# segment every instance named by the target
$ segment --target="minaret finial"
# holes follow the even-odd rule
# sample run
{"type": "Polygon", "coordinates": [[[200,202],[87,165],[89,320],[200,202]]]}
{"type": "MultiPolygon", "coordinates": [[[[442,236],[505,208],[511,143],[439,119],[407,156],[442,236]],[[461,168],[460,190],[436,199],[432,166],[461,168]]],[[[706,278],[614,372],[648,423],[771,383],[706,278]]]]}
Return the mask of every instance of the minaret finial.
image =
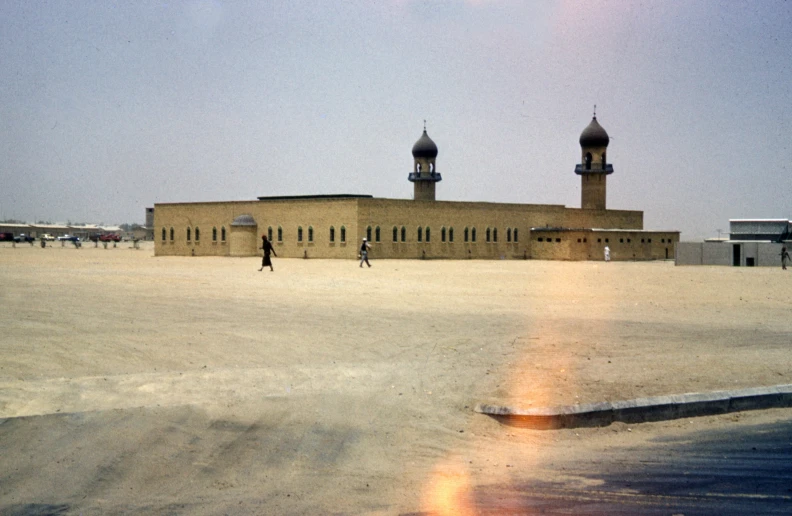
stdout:
{"type": "Polygon", "coordinates": [[[595,103],[594,108],[593,117],[596,118],[596,105],[595,103]]]}
{"type": "Polygon", "coordinates": [[[426,132],[426,121],[424,118],[424,132],[426,132]]]}

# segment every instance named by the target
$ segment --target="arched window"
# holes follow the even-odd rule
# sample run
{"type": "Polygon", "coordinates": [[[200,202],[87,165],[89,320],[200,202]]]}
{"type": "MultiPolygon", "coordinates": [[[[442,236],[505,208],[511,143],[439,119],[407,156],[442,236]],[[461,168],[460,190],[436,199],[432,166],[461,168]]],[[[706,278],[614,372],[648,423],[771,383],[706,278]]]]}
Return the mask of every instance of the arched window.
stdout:
{"type": "Polygon", "coordinates": [[[467,227],[465,227],[464,232],[464,242],[468,242],[469,240],[469,228],[467,227]]]}
{"type": "Polygon", "coordinates": [[[489,227],[488,228],[487,226],[485,236],[486,234],[486,242],[490,242],[491,236],[491,231],[489,227]]]}
{"type": "Polygon", "coordinates": [[[267,230],[267,236],[269,241],[271,242],[273,239],[273,229],[270,225],[267,230]]]}
{"type": "Polygon", "coordinates": [[[370,226],[368,226],[366,230],[366,237],[367,241],[371,242],[372,240],[372,227],[370,226]]]}
{"type": "Polygon", "coordinates": [[[419,226],[417,229],[417,240],[418,242],[422,242],[422,228],[419,226]]]}
{"type": "Polygon", "coordinates": [[[226,241],[226,229],[223,225],[223,227],[221,227],[221,241],[226,241]]]}
{"type": "Polygon", "coordinates": [[[603,152],[602,157],[601,155],[602,161],[602,167],[604,171],[606,164],[606,153],[603,152]]]}
{"type": "Polygon", "coordinates": [[[430,232],[430,228],[426,226],[425,235],[426,242],[430,242],[431,233],[430,232]]]}
{"type": "Polygon", "coordinates": [[[401,242],[406,242],[406,229],[403,225],[401,228],[401,242]]]}
{"type": "Polygon", "coordinates": [[[493,228],[493,242],[497,243],[498,239],[498,237],[497,228],[493,228]]]}
{"type": "Polygon", "coordinates": [[[471,240],[474,244],[476,241],[476,229],[474,226],[471,231],[471,240]]]}
{"type": "Polygon", "coordinates": [[[195,229],[195,240],[196,242],[200,241],[200,230],[197,226],[195,229]]]}
{"type": "Polygon", "coordinates": [[[281,226],[279,226],[277,230],[277,240],[278,242],[282,242],[283,240],[283,230],[281,226]]]}
{"type": "Polygon", "coordinates": [[[507,238],[507,242],[511,242],[511,228],[507,228],[507,232],[506,234],[507,238]]]}
{"type": "Polygon", "coordinates": [[[329,241],[332,243],[336,242],[335,241],[335,229],[332,225],[330,228],[329,237],[329,241]]]}
{"type": "Polygon", "coordinates": [[[443,225],[443,227],[441,227],[441,242],[446,242],[446,229],[443,225]]]}
{"type": "Polygon", "coordinates": [[[378,244],[380,241],[381,233],[380,228],[378,225],[375,229],[375,240],[378,244]]]}
{"type": "Polygon", "coordinates": [[[392,234],[393,232],[393,242],[398,242],[398,229],[395,225],[393,228],[392,234]]]}
{"type": "Polygon", "coordinates": [[[191,241],[191,229],[192,228],[188,227],[186,229],[186,238],[188,242],[191,241]]]}
{"type": "Polygon", "coordinates": [[[313,242],[314,238],[313,237],[313,227],[311,226],[309,226],[308,231],[308,243],[313,242]]]}
{"type": "Polygon", "coordinates": [[[217,241],[217,229],[218,228],[214,227],[212,229],[212,241],[215,242],[217,241]]]}
{"type": "Polygon", "coordinates": [[[341,243],[345,243],[346,241],[346,231],[345,226],[342,226],[340,229],[340,241],[341,243]]]}
{"type": "Polygon", "coordinates": [[[301,226],[298,226],[297,233],[297,240],[298,242],[302,242],[303,240],[303,230],[301,226]]]}
{"type": "Polygon", "coordinates": [[[585,158],[585,169],[587,170],[591,170],[591,167],[592,157],[591,153],[586,153],[585,158]]]}
{"type": "Polygon", "coordinates": [[[453,227],[450,227],[448,233],[448,241],[451,243],[453,243],[454,239],[454,231],[453,227]]]}
{"type": "Polygon", "coordinates": [[[162,241],[166,241],[166,235],[167,233],[166,228],[163,227],[162,230],[162,241]]]}
{"type": "Polygon", "coordinates": [[[175,233],[174,234],[174,229],[172,226],[170,229],[170,241],[173,241],[175,233]]]}

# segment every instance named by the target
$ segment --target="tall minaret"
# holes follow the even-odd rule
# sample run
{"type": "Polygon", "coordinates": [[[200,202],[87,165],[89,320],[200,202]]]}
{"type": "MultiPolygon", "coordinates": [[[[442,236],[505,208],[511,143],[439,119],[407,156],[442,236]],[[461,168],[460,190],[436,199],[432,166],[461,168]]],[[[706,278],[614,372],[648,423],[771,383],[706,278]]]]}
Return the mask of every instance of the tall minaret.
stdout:
{"type": "Polygon", "coordinates": [[[596,105],[593,119],[581,134],[579,141],[581,146],[581,164],[576,166],[575,173],[581,176],[582,198],[580,206],[584,209],[606,210],[606,177],[613,172],[613,166],[606,161],[606,150],[609,143],[609,137],[607,133],[598,123],[596,117],[596,105]]]}
{"type": "Polygon", "coordinates": [[[424,130],[422,135],[414,145],[412,149],[412,154],[414,158],[414,170],[408,176],[408,180],[414,183],[414,200],[424,200],[435,201],[435,183],[442,180],[441,174],[436,171],[435,162],[438,153],[438,149],[436,145],[427,134],[424,121],[424,130]]]}

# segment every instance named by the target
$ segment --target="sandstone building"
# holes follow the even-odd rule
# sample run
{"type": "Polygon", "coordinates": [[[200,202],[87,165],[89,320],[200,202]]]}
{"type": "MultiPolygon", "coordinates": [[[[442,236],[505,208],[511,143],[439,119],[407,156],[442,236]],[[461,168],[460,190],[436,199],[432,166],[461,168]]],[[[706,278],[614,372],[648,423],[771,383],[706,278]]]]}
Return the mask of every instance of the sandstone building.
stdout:
{"type": "Polygon", "coordinates": [[[180,203],[159,203],[154,206],[154,225],[155,255],[191,255],[252,256],[260,254],[261,235],[268,235],[279,257],[356,258],[362,237],[372,245],[371,258],[603,260],[605,246],[609,246],[612,260],[647,260],[672,258],[679,231],[643,231],[643,212],[606,209],[606,181],[615,170],[605,155],[610,138],[595,117],[580,135],[581,161],[574,169],[581,179],[581,209],[557,205],[440,201],[435,199],[436,187],[443,177],[436,167],[438,149],[425,130],[413,147],[413,171],[407,176],[415,191],[412,200],[378,198],[362,195],[319,195],[264,197],[249,201],[180,203]]]}

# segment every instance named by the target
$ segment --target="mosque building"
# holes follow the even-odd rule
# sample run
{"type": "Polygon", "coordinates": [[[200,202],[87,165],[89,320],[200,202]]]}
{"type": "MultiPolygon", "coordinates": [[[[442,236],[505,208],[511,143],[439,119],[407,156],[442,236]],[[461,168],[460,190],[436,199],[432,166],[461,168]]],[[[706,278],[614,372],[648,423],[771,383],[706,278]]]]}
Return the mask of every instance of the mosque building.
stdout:
{"type": "Polygon", "coordinates": [[[250,201],[159,203],[155,205],[153,218],[155,255],[232,256],[260,256],[261,236],[267,235],[279,257],[356,259],[362,238],[366,238],[372,247],[370,257],[378,259],[502,259],[603,260],[605,247],[609,247],[611,260],[652,260],[673,258],[675,245],[679,240],[679,231],[644,231],[642,211],[615,210],[606,208],[607,179],[615,170],[607,159],[608,135],[595,116],[580,136],[581,160],[574,170],[581,180],[581,208],[570,208],[560,205],[441,201],[436,200],[436,188],[443,178],[436,166],[438,148],[425,129],[412,148],[413,168],[407,178],[413,185],[413,199],[389,199],[363,195],[309,195],[260,197],[250,201]]]}

